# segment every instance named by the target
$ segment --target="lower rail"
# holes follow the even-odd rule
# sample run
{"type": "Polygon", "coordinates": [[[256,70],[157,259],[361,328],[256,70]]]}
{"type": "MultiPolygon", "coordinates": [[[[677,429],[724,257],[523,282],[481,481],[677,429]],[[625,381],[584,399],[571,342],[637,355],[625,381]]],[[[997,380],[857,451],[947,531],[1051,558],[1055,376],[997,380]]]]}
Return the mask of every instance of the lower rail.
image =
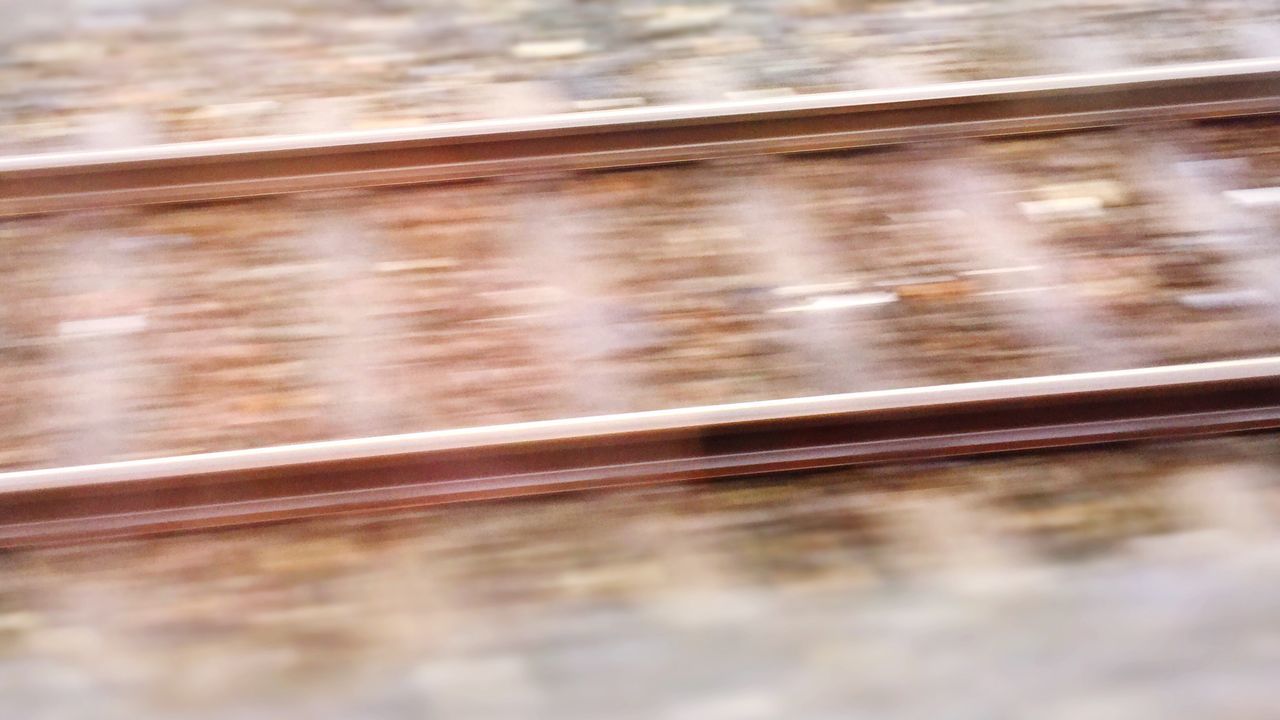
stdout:
{"type": "Polygon", "coordinates": [[[1158,438],[1174,438],[1280,427],[1280,357],[850,394],[368,438],[75,467],[0,473],[0,545],[13,546],[255,523],[328,514],[413,507],[434,504],[826,468],[852,464],[903,461],[1158,438]]]}

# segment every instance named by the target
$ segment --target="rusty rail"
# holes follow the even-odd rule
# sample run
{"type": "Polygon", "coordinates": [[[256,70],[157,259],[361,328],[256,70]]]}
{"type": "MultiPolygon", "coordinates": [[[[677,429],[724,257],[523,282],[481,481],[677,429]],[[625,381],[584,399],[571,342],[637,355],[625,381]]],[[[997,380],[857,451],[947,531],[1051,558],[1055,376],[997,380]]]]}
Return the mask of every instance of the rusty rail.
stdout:
{"type": "Polygon", "coordinates": [[[174,144],[127,150],[44,154],[0,159],[0,216],[138,204],[200,201],[272,194],[675,162],[755,154],[807,152],[930,139],[1041,132],[1141,122],[1199,119],[1280,112],[1280,58],[936,85],[880,91],[855,91],[770,99],[580,113],[507,120],[472,121],[396,130],[174,144]]]}
{"type": "Polygon", "coordinates": [[[1280,357],[861,393],[441,431],[75,467],[0,473],[0,545],[10,546],[243,524],[319,515],[657,483],[804,470],[854,464],[921,459],[1280,428],[1280,357]]]}

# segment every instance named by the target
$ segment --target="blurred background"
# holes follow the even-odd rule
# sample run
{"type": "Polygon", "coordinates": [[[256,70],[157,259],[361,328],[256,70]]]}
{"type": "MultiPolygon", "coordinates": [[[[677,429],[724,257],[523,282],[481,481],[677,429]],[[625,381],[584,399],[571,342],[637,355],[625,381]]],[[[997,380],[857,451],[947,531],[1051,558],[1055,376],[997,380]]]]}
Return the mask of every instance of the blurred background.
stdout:
{"type": "MultiPolygon", "coordinates": [[[[0,218],[0,473],[339,439],[706,405],[1276,355],[1280,345],[1280,125],[1265,117],[1218,123],[1158,123],[1030,137],[940,141],[817,155],[763,156],[677,165],[0,218]]],[[[1279,446],[1273,433],[892,465],[447,507],[0,552],[0,715],[17,718],[658,718],[669,720],[796,718],[1276,718],[1280,655],[1279,446]]],[[[1280,3],[1269,0],[83,0],[5,0],[0,6],[0,158],[285,135],[407,128],[443,122],[712,103],[1063,73],[1262,59],[1280,55],[1280,3]]]]}
{"type": "Polygon", "coordinates": [[[8,0],[3,10],[4,57],[0,70],[0,150],[11,153],[274,134],[392,127],[461,119],[728,99],[1270,56],[1276,54],[1280,11],[1270,0],[1017,0],[741,0],[729,2],[502,0],[8,0]]]}

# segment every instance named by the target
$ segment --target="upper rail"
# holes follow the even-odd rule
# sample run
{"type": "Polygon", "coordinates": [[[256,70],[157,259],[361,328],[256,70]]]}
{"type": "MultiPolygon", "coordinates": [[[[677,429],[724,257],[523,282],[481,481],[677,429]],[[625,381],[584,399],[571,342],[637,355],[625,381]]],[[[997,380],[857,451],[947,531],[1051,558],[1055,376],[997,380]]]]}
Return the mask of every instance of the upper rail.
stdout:
{"type": "Polygon", "coordinates": [[[122,150],[52,153],[0,158],[0,216],[139,204],[202,201],[315,190],[326,190],[677,162],[757,154],[807,152],[933,139],[1057,131],[1122,124],[1211,118],[1280,112],[1280,57],[910,87],[493,120],[464,121],[413,128],[169,144],[122,150]]]}

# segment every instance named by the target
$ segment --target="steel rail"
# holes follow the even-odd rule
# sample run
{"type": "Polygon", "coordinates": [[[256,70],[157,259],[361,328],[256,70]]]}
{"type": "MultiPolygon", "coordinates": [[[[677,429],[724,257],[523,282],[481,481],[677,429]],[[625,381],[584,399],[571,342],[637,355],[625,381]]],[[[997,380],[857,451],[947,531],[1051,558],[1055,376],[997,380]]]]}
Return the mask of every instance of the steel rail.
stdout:
{"type": "Polygon", "coordinates": [[[428,432],[82,466],[0,473],[0,547],[255,523],[319,515],[656,483],[712,479],[852,465],[1280,428],[1280,356],[1245,360],[914,388],[428,432]]]}
{"type": "Polygon", "coordinates": [[[506,120],[469,121],[406,129],[173,144],[123,150],[43,154],[0,158],[0,216],[138,204],[201,201],[273,194],[677,162],[757,154],[807,152],[932,139],[1055,131],[1131,123],[1215,118],[1280,112],[1280,58],[921,86],[889,90],[839,92],[790,97],[577,113],[506,120]]]}

